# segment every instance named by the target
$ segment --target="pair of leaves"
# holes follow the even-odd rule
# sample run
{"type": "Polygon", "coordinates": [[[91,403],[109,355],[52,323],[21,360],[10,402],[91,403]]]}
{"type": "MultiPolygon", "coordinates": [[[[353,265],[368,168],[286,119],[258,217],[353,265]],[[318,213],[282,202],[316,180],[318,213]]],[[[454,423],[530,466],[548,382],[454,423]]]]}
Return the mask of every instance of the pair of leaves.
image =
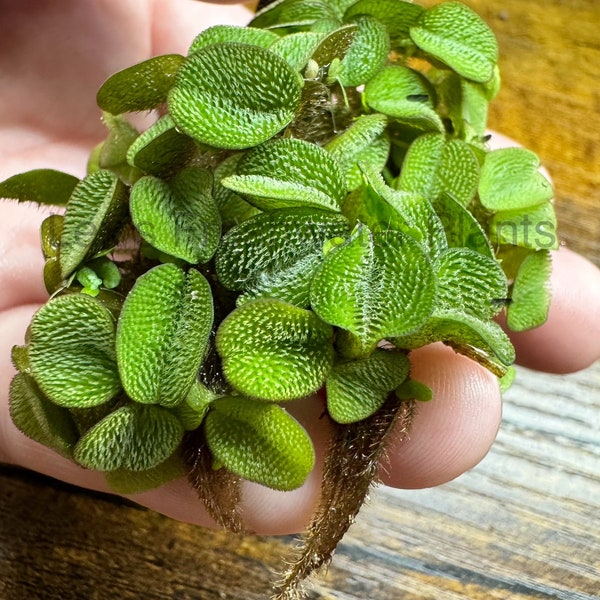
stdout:
{"type": "Polygon", "coordinates": [[[140,277],[126,299],[118,323],[116,346],[119,369],[124,388],[130,398],[140,403],[174,407],[181,403],[190,391],[206,351],[213,322],[212,294],[208,282],[198,271],[191,269],[186,273],[172,263],[155,267],[140,277]]]}
{"type": "Polygon", "coordinates": [[[133,221],[141,236],[156,249],[192,264],[207,262],[213,255],[220,240],[221,228],[220,216],[212,194],[213,179],[210,172],[196,167],[189,167],[180,171],[168,181],[152,176],[146,176],[137,181],[131,191],[130,209],[133,221]]]}

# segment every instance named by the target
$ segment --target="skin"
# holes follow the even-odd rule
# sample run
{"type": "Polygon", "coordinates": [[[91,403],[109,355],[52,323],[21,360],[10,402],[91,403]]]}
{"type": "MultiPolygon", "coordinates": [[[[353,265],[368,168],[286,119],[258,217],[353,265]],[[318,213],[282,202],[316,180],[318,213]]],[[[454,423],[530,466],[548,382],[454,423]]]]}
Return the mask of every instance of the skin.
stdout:
{"type": "MultiPolygon", "coordinates": [[[[88,153],[105,136],[94,97],[101,83],[112,73],[157,54],[177,52],[184,54],[197,31],[216,23],[245,24],[250,16],[245,7],[223,2],[221,7],[189,0],[97,0],[90,2],[63,0],[59,3],[36,0],[0,0],[0,72],[5,80],[0,98],[0,181],[15,173],[35,168],[55,168],[83,177],[88,153]]],[[[401,446],[393,441],[382,477],[386,484],[404,488],[430,487],[449,481],[477,464],[487,453],[496,435],[501,417],[501,399],[496,379],[483,368],[438,343],[412,353],[413,376],[433,388],[435,400],[420,407],[409,440],[401,446]]],[[[0,290],[0,462],[23,466],[86,488],[108,491],[101,474],[86,471],[25,437],[12,425],[8,412],[8,387],[14,371],[9,359],[11,346],[23,343],[24,332],[35,310],[48,298],[41,279],[42,257],[39,248],[39,224],[50,211],[33,206],[0,202],[0,290]]],[[[537,330],[513,336],[520,363],[540,370],[561,373],[583,369],[600,357],[600,271],[585,259],[564,248],[554,255],[553,302],[548,322],[537,330]]],[[[320,472],[319,465],[303,487],[291,493],[274,492],[252,483],[244,484],[244,514],[248,528],[265,535],[301,531],[314,508],[319,488],[320,472]]],[[[179,481],[160,489],[131,497],[137,502],[179,520],[210,526],[214,525],[185,481],[179,481]]],[[[302,403],[292,403],[291,410],[313,436],[320,459],[329,435],[327,421],[319,418],[323,409],[322,399],[316,397],[302,403]]]]}

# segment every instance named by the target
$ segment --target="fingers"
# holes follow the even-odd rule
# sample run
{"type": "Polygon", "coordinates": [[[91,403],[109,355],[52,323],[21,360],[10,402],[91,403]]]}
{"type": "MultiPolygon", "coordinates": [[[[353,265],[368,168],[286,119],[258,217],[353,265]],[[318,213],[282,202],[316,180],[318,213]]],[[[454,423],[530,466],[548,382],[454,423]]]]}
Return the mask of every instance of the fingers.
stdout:
{"type": "Polygon", "coordinates": [[[557,252],[553,253],[553,267],[551,281],[552,300],[547,322],[537,329],[520,333],[509,333],[517,352],[517,361],[524,366],[543,371],[558,373],[566,373],[584,369],[600,358],[600,270],[585,258],[563,247],[557,252]]]}

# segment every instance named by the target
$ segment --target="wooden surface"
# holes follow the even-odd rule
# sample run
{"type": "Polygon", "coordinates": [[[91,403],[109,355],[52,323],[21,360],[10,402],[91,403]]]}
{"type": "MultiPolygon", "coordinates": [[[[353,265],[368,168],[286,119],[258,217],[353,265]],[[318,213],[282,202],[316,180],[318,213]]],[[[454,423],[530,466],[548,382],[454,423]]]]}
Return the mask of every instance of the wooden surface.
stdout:
{"type": "MultiPolygon", "coordinates": [[[[600,595],[600,363],[584,372],[564,378],[521,370],[517,383],[507,394],[503,425],[493,450],[477,468],[439,489],[418,491],[377,490],[338,550],[330,572],[314,584],[311,599],[370,600],[539,599],[589,600],[600,595]]],[[[0,600],[43,599],[133,599],[248,600],[268,598],[271,575],[290,539],[239,538],[178,523],[114,499],[80,491],[34,475],[5,467],[0,469],[0,600]]],[[[504,87],[492,110],[491,125],[539,153],[555,179],[563,239],[600,265],[600,3],[595,0],[469,0],[495,30],[501,44],[504,87]]]]}

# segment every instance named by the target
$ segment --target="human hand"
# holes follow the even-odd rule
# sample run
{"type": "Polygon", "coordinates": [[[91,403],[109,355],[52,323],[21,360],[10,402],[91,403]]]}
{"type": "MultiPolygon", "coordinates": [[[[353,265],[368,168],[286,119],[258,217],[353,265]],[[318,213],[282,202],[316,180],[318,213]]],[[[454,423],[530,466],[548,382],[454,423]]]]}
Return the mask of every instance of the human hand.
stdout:
{"type": "MultiPolygon", "coordinates": [[[[0,2],[3,13],[0,35],[0,70],[10,81],[0,100],[0,179],[31,168],[51,167],[82,176],[89,151],[105,134],[94,99],[98,87],[111,73],[156,54],[185,51],[197,31],[218,22],[245,23],[249,14],[242,6],[217,7],[189,0],[124,1],[116,3],[106,0],[90,4],[66,0],[56,7],[28,0],[18,3],[0,2]]],[[[414,377],[433,388],[436,400],[419,408],[410,439],[400,448],[391,444],[389,470],[383,477],[386,483],[399,487],[424,487],[437,485],[454,478],[481,460],[493,442],[500,420],[501,402],[496,379],[480,366],[442,346],[434,345],[412,353],[414,377]]],[[[108,491],[101,474],[84,470],[27,438],[15,429],[9,417],[7,391],[13,371],[9,361],[11,345],[20,344],[32,314],[47,297],[41,277],[42,259],[39,249],[39,224],[47,212],[30,206],[1,203],[0,214],[3,231],[0,241],[0,379],[0,460],[30,468],[83,487],[108,491]]],[[[563,248],[554,256],[553,303],[548,322],[538,330],[513,336],[521,363],[540,369],[561,372],[581,369],[600,357],[600,273],[592,264],[563,248]]],[[[318,467],[303,487],[293,492],[275,492],[252,483],[244,484],[244,516],[249,529],[262,533],[286,533],[302,529],[313,511],[321,479],[318,467]]],[[[179,481],[160,489],[131,497],[137,502],[175,518],[207,525],[213,524],[187,482],[179,481]]],[[[316,397],[309,403],[287,404],[311,434],[322,457],[329,433],[326,421],[319,418],[323,409],[322,400],[316,397]]]]}

